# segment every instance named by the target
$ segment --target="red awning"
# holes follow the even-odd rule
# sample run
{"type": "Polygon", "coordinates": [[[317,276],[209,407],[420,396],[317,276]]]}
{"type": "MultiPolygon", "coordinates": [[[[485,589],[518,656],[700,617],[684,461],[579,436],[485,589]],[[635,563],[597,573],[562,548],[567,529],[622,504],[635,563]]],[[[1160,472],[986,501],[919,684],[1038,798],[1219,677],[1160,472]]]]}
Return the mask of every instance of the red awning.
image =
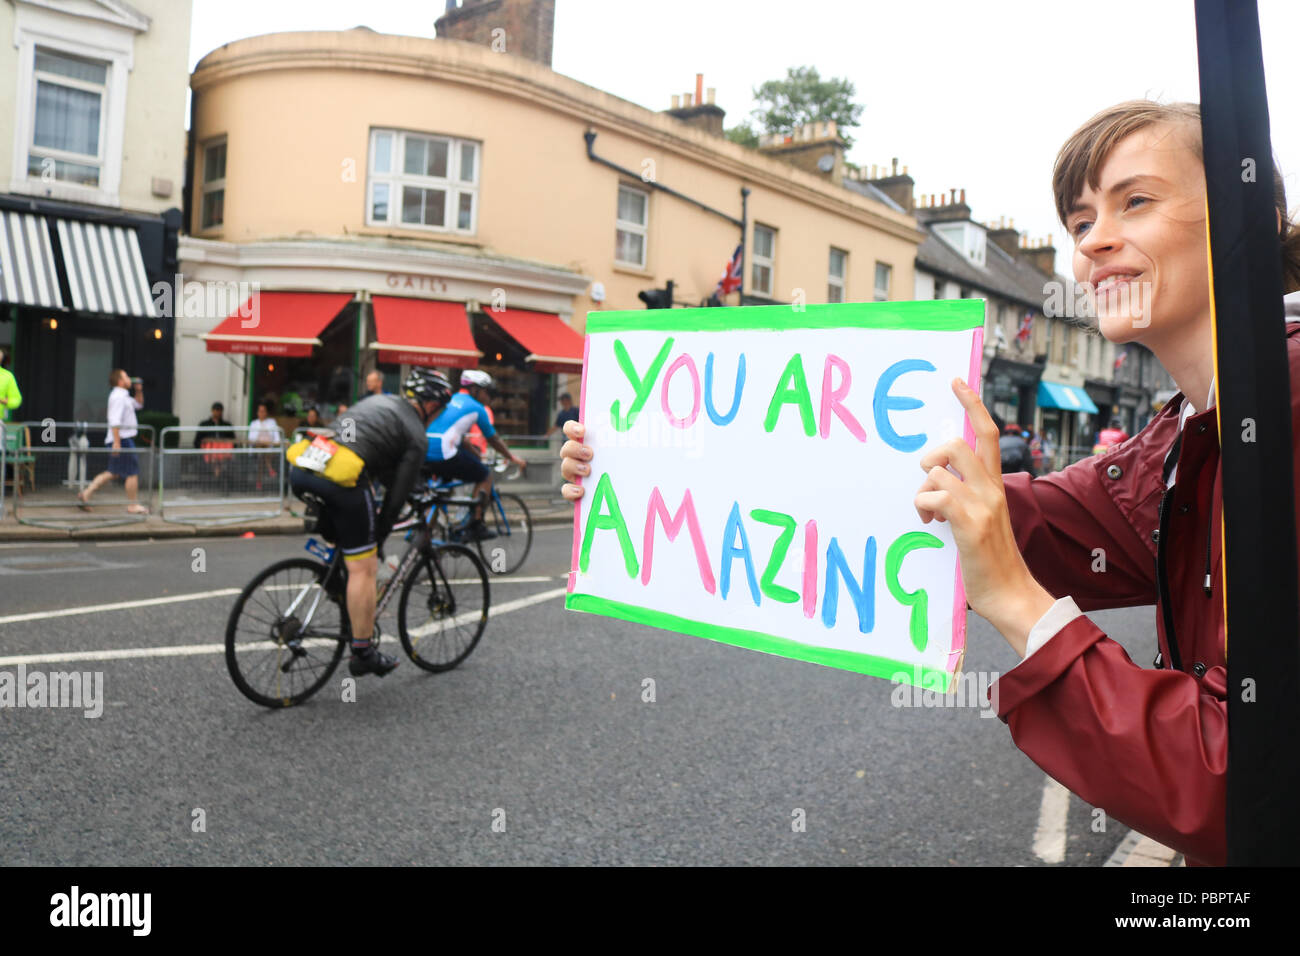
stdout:
{"type": "Polygon", "coordinates": [[[203,335],[209,352],[232,352],[291,357],[310,356],[314,347],[321,344],[319,335],[355,296],[351,293],[258,292],[253,295],[211,332],[203,335]]]}
{"type": "Polygon", "coordinates": [[[377,341],[369,346],[378,351],[378,360],[383,363],[469,368],[476,367],[481,354],[475,347],[464,303],[383,296],[374,296],[373,305],[377,341]]]}
{"type": "Polygon", "coordinates": [[[529,353],[526,357],[537,371],[562,373],[567,372],[576,373],[582,370],[584,350],[584,338],[555,314],[518,310],[504,310],[485,313],[493,320],[512,338],[529,353]]]}

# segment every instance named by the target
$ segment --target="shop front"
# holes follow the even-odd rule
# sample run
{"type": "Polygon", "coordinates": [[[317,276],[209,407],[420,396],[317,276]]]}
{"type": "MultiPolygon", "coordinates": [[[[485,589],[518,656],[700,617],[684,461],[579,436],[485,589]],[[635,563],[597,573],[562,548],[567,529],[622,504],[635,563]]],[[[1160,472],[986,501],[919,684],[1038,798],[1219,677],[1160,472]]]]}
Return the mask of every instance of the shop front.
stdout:
{"type": "Polygon", "coordinates": [[[1043,365],[1020,362],[997,356],[991,360],[986,376],[983,389],[984,401],[992,413],[1007,424],[1017,423],[1021,425],[1033,426],[1038,388],[1043,369],[1043,365]]]}
{"type": "Polygon", "coordinates": [[[1057,468],[1091,452],[1093,432],[1092,422],[1098,414],[1098,408],[1083,388],[1065,383],[1045,381],[1039,383],[1037,401],[1041,414],[1039,433],[1058,450],[1054,455],[1057,468]]]}
{"type": "MultiPolygon", "coordinates": [[[[253,418],[258,400],[271,399],[284,427],[295,427],[308,403],[316,405],[326,421],[364,395],[367,374],[381,373],[386,391],[396,392],[411,366],[439,368],[456,384],[463,369],[480,368],[491,373],[498,387],[492,406],[499,431],[510,436],[542,435],[553,418],[559,376],[581,374],[584,338],[564,320],[575,311],[574,297],[586,290],[588,280],[570,271],[460,254],[451,255],[358,245],[342,256],[336,243],[287,243],[239,245],[187,239],[181,252],[191,256],[190,275],[216,282],[240,282],[256,290],[239,308],[194,327],[189,338],[200,340],[206,357],[189,352],[196,390],[206,378],[214,393],[224,385],[237,391],[231,421],[253,418]],[[504,301],[513,308],[484,308],[480,303],[504,301]],[[230,362],[232,371],[213,363],[230,362]]],[[[178,379],[178,402],[192,408],[196,422],[217,394],[185,394],[178,379]]]]}
{"type": "Polygon", "coordinates": [[[24,396],[22,406],[12,415],[13,420],[104,421],[111,369],[120,367],[143,379],[147,410],[169,411],[172,388],[172,335],[170,317],[157,308],[151,291],[155,282],[164,280],[175,263],[175,225],[170,218],[113,213],[33,200],[0,197],[0,346],[12,355],[10,367],[24,396]]]}

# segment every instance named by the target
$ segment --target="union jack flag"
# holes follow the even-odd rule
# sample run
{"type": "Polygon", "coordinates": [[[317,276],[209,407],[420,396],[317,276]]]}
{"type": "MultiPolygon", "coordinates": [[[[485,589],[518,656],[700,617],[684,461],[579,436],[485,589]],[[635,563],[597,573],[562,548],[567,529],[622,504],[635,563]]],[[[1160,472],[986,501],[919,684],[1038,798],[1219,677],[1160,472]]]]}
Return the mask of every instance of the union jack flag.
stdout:
{"type": "Polygon", "coordinates": [[[739,289],[742,280],[743,270],[743,243],[738,245],[729,262],[724,269],[724,273],[716,286],[714,295],[720,298],[739,289]]]}
{"type": "Polygon", "coordinates": [[[1033,317],[1033,313],[1026,313],[1021,322],[1016,337],[1017,342],[1023,342],[1028,340],[1031,334],[1032,329],[1033,317]]]}

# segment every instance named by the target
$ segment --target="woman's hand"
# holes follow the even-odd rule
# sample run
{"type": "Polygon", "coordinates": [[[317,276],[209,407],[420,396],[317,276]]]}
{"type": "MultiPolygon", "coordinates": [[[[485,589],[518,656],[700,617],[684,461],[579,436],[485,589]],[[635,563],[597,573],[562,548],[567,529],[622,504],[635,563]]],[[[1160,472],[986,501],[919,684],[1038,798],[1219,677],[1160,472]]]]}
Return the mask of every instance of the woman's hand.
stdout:
{"type": "Polygon", "coordinates": [[[572,483],[581,479],[590,473],[590,461],[592,457],[592,449],[580,441],[585,435],[585,426],[578,421],[567,421],[562,429],[568,439],[561,449],[561,472],[567,483],[561,489],[563,497],[571,501],[577,501],[585,493],[580,485],[572,483]]]}
{"type": "Polygon", "coordinates": [[[937,520],[949,522],[958,550],[967,599],[972,610],[989,620],[1023,657],[1029,631],[1055,600],[1033,577],[1022,558],[1012,530],[1001,475],[998,430],[977,394],[958,378],[951,385],[971,421],[977,439],[975,451],[959,437],[929,450],[919,463],[928,474],[913,503],[923,522],[937,520]],[[947,469],[950,465],[961,477],[947,469]]]}

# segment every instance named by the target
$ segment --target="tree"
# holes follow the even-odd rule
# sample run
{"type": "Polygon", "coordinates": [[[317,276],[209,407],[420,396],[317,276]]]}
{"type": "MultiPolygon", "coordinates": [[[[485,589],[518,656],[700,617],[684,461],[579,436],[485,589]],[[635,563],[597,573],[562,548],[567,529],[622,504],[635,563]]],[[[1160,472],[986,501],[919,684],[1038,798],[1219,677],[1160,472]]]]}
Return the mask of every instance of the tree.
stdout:
{"type": "MultiPolygon", "coordinates": [[[[853,141],[846,131],[858,127],[863,107],[853,102],[855,87],[851,81],[841,78],[822,79],[814,66],[788,68],[785,79],[767,81],[752,92],[759,105],[752,113],[765,133],[788,133],[799,126],[810,122],[835,121],[840,134],[851,147],[853,141]]],[[[735,134],[741,127],[734,127],[728,134],[728,138],[740,142],[735,134]]]]}
{"type": "Polygon", "coordinates": [[[747,121],[743,121],[737,125],[725,130],[725,137],[733,142],[749,148],[757,148],[759,144],[759,135],[747,121]]]}

